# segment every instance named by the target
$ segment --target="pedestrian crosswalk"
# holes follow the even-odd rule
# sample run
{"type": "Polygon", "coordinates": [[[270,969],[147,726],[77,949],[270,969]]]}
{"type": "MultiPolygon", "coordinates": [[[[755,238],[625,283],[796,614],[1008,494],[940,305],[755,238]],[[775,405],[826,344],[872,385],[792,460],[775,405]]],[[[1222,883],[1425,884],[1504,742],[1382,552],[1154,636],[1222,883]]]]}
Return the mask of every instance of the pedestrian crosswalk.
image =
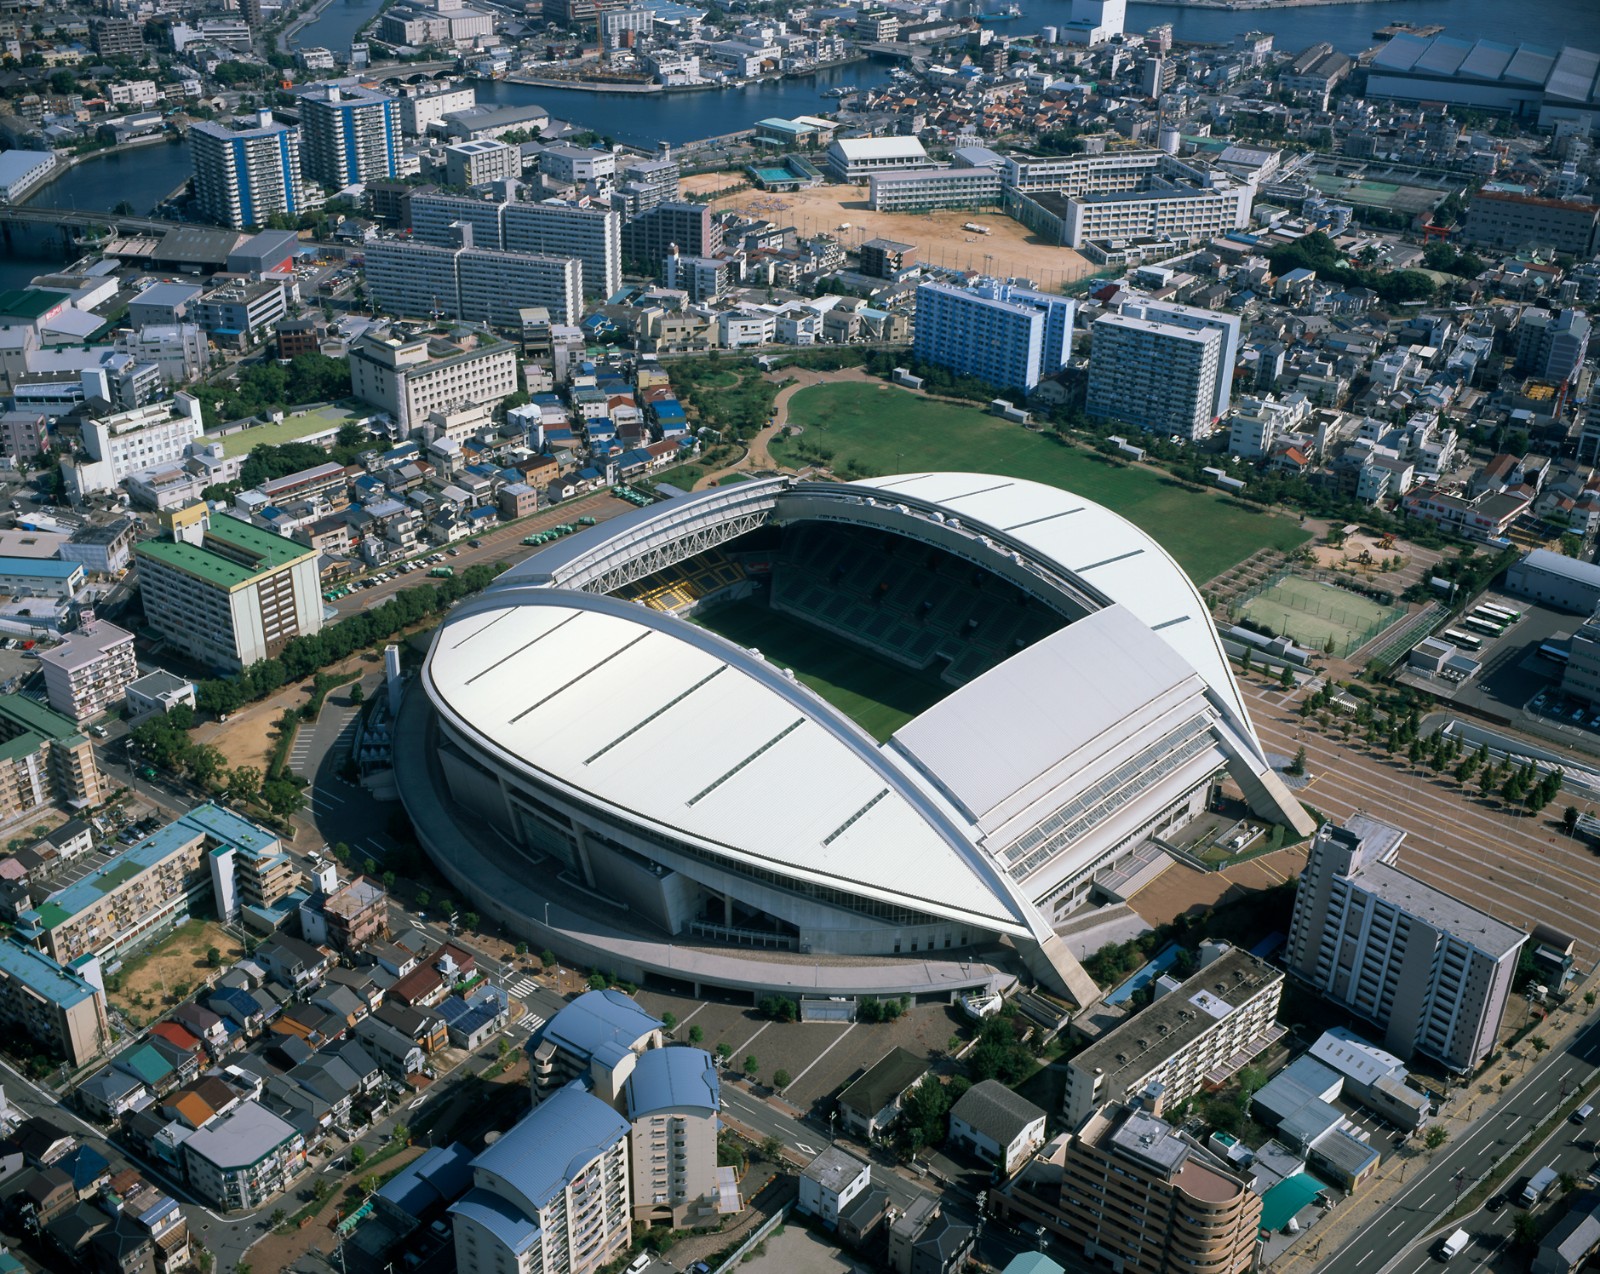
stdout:
{"type": "Polygon", "coordinates": [[[538,988],[538,984],[532,976],[524,975],[507,985],[508,992],[515,998],[525,1000],[530,993],[538,988]]]}
{"type": "Polygon", "coordinates": [[[531,1036],[544,1025],[546,1019],[537,1014],[528,1011],[515,1025],[525,1027],[531,1036]]]}

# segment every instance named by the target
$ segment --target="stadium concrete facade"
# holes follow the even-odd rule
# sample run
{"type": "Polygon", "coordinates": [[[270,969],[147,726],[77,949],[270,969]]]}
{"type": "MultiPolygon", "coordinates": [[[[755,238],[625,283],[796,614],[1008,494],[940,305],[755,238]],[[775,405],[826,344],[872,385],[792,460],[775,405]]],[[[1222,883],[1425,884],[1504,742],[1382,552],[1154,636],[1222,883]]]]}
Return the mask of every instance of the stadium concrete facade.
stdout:
{"type": "Polygon", "coordinates": [[[543,946],[627,976],[754,992],[775,988],[814,994],[941,993],[1004,981],[1011,955],[1039,982],[1084,1004],[1097,992],[1054,928],[1092,898],[1094,883],[1157,837],[1192,819],[1225,777],[1259,816],[1309,835],[1313,824],[1268,765],[1200,594],[1164,550],[1124,519],[1077,495],[1030,482],[979,474],[928,473],[837,484],[769,478],[681,497],[618,517],[532,557],[453,613],[437,634],[399,720],[396,781],[426,849],[475,908],[543,946]],[[781,666],[686,618],[730,599],[760,604],[921,676],[943,696],[881,742],[781,666]]]}

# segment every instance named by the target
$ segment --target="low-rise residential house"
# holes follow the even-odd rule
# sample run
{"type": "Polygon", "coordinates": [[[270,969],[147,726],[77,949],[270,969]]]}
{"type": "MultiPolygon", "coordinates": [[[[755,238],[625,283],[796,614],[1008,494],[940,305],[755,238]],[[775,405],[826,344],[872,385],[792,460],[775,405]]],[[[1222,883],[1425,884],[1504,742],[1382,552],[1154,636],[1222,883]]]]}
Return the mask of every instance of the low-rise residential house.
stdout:
{"type": "Polygon", "coordinates": [[[905,1049],[897,1046],[843,1091],[838,1100],[841,1125],[847,1133],[872,1141],[876,1140],[897,1120],[904,1097],[922,1082],[929,1072],[926,1061],[905,1049]]]}
{"type": "Polygon", "coordinates": [[[190,1185],[211,1204],[225,1211],[257,1208],[288,1187],[306,1166],[305,1138],[287,1122],[255,1102],[247,1102],[182,1143],[182,1156],[190,1185]]]}
{"type": "Polygon", "coordinates": [[[965,1092],[951,1110],[950,1134],[952,1142],[981,1160],[993,1164],[1002,1176],[1010,1177],[1045,1140],[1046,1113],[998,1081],[984,1079],[965,1092]]]}

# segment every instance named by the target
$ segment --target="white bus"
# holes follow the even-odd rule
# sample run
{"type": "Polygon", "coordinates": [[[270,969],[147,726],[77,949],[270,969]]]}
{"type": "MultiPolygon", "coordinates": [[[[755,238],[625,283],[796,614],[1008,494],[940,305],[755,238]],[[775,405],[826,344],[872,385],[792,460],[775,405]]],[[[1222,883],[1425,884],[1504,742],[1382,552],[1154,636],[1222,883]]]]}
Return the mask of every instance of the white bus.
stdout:
{"type": "Polygon", "coordinates": [[[1452,644],[1470,651],[1481,651],[1483,644],[1482,640],[1468,633],[1453,629],[1443,631],[1442,637],[1452,644]]]}
{"type": "Polygon", "coordinates": [[[1460,621],[1461,625],[1465,628],[1489,638],[1497,638],[1503,634],[1503,628],[1486,620],[1479,619],[1474,616],[1469,616],[1460,621]]]}
{"type": "Polygon", "coordinates": [[[1508,625],[1516,623],[1520,618],[1520,612],[1495,604],[1484,603],[1478,606],[1476,610],[1503,622],[1508,625]]]}

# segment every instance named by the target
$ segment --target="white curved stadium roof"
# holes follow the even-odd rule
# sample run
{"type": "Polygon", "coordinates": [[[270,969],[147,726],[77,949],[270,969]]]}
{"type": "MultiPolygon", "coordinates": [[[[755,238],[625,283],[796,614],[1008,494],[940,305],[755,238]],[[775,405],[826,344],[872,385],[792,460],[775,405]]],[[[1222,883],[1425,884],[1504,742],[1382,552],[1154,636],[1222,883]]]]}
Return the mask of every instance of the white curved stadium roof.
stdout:
{"type": "Polygon", "coordinates": [[[1080,495],[1032,481],[971,473],[941,472],[868,479],[851,484],[937,503],[964,520],[1002,532],[1113,602],[1123,606],[1169,644],[1194,669],[1243,725],[1250,721],[1203,598],[1185,572],[1155,540],[1123,517],[1080,495]]]}
{"type": "Polygon", "coordinates": [[[947,815],[878,755],[874,742],[780,669],[685,621],[598,595],[519,589],[487,597],[443,629],[427,664],[436,702],[499,752],[604,806],[735,859],[925,912],[1021,932],[1029,927],[1023,909],[947,820],[947,815]]]}

